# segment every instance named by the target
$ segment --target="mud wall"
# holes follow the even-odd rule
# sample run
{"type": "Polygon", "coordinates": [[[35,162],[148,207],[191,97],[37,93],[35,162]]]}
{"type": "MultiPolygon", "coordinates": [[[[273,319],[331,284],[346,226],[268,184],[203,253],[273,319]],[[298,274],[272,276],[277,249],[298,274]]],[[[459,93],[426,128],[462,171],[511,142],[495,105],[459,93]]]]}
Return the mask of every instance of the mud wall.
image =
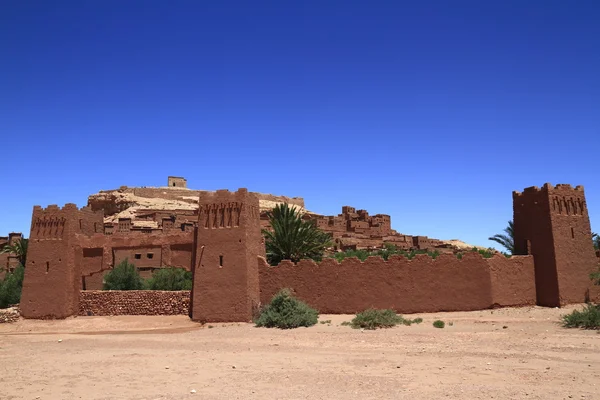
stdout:
{"type": "Polygon", "coordinates": [[[126,315],[188,315],[190,296],[190,291],[142,291],[81,291],[79,301],[79,315],[84,316],[92,315],[99,316],[126,315]]]}
{"type": "Polygon", "coordinates": [[[535,277],[534,258],[531,256],[513,256],[509,259],[504,256],[496,256],[486,260],[489,266],[492,285],[492,295],[494,306],[498,307],[505,306],[523,306],[536,304],[536,294],[535,277]]]}
{"type": "Polygon", "coordinates": [[[263,258],[258,258],[260,279],[261,304],[268,303],[273,295],[282,288],[290,288],[300,298],[323,313],[341,314],[359,312],[368,308],[390,308],[402,313],[479,310],[499,306],[535,304],[535,292],[532,257],[515,257],[508,259],[500,255],[490,259],[485,259],[477,253],[466,253],[461,260],[450,254],[443,254],[435,259],[425,255],[419,255],[410,260],[400,256],[395,256],[386,261],[378,257],[370,257],[364,263],[355,258],[345,259],[340,263],[330,258],[318,264],[307,260],[295,264],[285,261],[274,267],[269,266],[263,258]]]}

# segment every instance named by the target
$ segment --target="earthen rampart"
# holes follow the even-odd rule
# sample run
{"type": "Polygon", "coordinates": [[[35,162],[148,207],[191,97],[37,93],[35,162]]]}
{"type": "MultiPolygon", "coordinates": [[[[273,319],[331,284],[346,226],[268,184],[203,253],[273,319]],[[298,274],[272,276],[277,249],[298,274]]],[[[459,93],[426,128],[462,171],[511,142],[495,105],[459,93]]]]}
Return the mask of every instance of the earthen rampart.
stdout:
{"type": "Polygon", "coordinates": [[[262,257],[258,259],[260,279],[261,303],[268,303],[273,295],[282,288],[289,288],[300,298],[323,313],[355,313],[370,308],[390,308],[402,313],[479,310],[499,306],[535,305],[535,288],[533,278],[533,258],[527,256],[508,259],[500,254],[487,260],[477,253],[468,252],[460,259],[451,254],[443,254],[435,259],[425,255],[417,255],[412,260],[399,256],[392,256],[387,262],[379,257],[369,257],[364,263],[355,258],[348,258],[339,263],[333,259],[327,259],[318,264],[308,259],[295,264],[286,260],[275,267],[270,267],[262,257]]]}
{"type": "Polygon", "coordinates": [[[79,295],[79,316],[104,316],[127,315],[188,315],[189,311],[190,295],[190,291],[143,291],[81,291],[79,295]]]}

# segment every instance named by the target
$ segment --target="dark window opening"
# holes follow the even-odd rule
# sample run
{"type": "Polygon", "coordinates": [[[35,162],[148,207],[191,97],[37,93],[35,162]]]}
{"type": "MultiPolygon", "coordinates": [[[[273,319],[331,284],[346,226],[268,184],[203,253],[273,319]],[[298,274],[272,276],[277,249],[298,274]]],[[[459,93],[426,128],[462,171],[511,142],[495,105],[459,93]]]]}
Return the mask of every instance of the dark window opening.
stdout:
{"type": "Polygon", "coordinates": [[[219,265],[222,266],[223,266],[223,257],[221,254],[219,257],[219,265]]]}
{"type": "Polygon", "coordinates": [[[49,262],[46,262],[46,273],[50,272],[49,271],[49,262]]]}
{"type": "Polygon", "coordinates": [[[175,181],[172,186],[175,187],[176,185],[175,181]]]}
{"type": "Polygon", "coordinates": [[[153,253],[147,253],[147,257],[148,259],[152,259],[153,257],[153,253]]]}
{"type": "Polygon", "coordinates": [[[141,254],[137,253],[136,253],[134,257],[136,258],[134,259],[141,259],[141,254]]]}
{"type": "Polygon", "coordinates": [[[573,239],[575,237],[574,232],[574,228],[571,228],[571,233],[573,239]]]}

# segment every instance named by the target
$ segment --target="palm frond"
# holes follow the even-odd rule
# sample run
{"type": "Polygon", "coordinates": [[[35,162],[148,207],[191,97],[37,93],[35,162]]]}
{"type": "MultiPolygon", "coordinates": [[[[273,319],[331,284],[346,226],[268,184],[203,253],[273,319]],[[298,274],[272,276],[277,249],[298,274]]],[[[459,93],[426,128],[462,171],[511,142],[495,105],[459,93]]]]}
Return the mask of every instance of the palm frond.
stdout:
{"type": "Polygon", "coordinates": [[[512,220],[508,222],[508,226],[503,230],[506,234],[497,234],[493,236],[488,238],[488,240],[493,241],[499,244],[505,248],[510,254],[514,254],[515,249],[514,238],[514,225],[512,220]]]}
{"type": "Polygon", "coordinates": [[[271,229],[262,231],[265,238],[265,246],[268,260],[271,265],[276,265],[281,261],[287,259],[296,262],[305,258],[320,260],[326,248],[331,246],[330,236],[322,231],[311,220],[303,220],[300,214],[296,209],[285,204],[280,204],[267,213],[271,229]]]}

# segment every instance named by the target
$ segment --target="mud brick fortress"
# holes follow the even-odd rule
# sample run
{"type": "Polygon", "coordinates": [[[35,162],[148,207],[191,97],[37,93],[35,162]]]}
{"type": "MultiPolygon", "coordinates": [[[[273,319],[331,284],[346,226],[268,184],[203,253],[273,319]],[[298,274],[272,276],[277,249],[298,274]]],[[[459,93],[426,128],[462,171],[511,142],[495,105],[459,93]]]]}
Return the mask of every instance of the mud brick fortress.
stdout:
{"type": "MultiPolygon", "coordinates": [[[[267,302],[280,288],[289,288],[299,297],[323,313],[355,313],[370,307],[391,308],[404,313],[487,309],[492,307],[529,305],[556,306],[600,299],[600,289],[592,285],[589,276],[599,265],[593,248],[589,218],[583,187],[566,185],[533,187],[513,193],[514,225],[517,255],[509,258],[499,254],[487,259],[474,252],[468,252],[460,259],[453,254],[442,254],[435,259],[419,254],[411,260],[396,255],[386,261],[373,256],[363,262],[351,257],[339,263],[333,259],[326,259],[318,264],[307,259],[296,264],[285,261],[273,267],[266,264],[261,229],[264,225],[265,196],[242,189],[236,191],[190,192],[182,178],[169,178],[170,188],[138,189],[137,197],[150,196],[156,191],[181,191],[191,206],[181,208],[181,202],[152,210],[126,210],[120,204],[131,200],[130,189],[121,188],[122,200],[109,199],[115,193],[89,200],[88,206],[80,209],[76,205],[33,207],[29,247],[21,304],[22,315],[27,318],[63,318],[80,313],[80,301],[89,303],[93,298],[88,290],[101,288],[103,274],[124,259],[128,259],[143,271],[164,266],[183,267],[193,272],[193,287],[189,299],[189,315],[193,320],[202,322],[249,321],[259,306],[267,302]],[[102,202],[107,206],[117,205],[107,213],[116,220],[107,222],[102,202]],[[117,216],[127,211],[132,217],[117,216]],[[135,225],[140,221],[152,222],[145,225],[135,225]]],[[[368,216],[367,211],[344,207],[338,217],[316,217],[317,225],[340,239],[350,232],[379,238],[394,237],[389,215],[368,216]]],[[[396,239],[401,246],[436,245],[428,238],[404,237],[396,239]]]]}

